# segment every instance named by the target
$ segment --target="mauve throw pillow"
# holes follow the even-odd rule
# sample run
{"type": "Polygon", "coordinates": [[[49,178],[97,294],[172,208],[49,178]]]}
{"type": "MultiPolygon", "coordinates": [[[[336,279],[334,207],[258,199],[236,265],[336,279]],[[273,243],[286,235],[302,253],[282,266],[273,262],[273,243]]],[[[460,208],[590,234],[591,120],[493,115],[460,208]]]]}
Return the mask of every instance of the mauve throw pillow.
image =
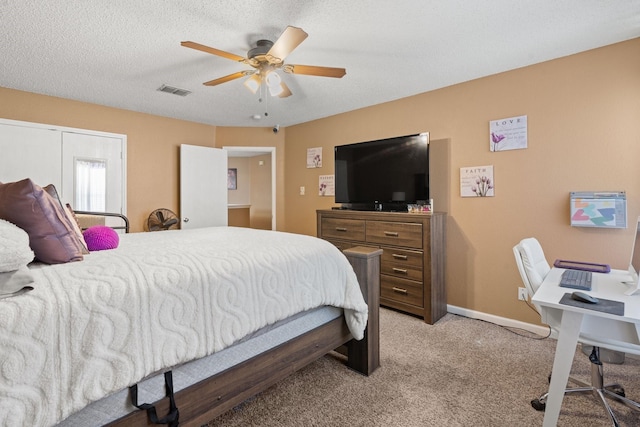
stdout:
{"type": "Polygon", "coordinates": [[[67,224],[66,215],[58,202],[39,186],[27,178],[16,182],[0,184],[0,217],[16,225],[26,231],[29,236],[29,243],[37,259],[43,262],[51,264],[64,263],[72,261],[79,261],[83,259],[82,251],[78,244],[73,232],[67,224]]]}
{"type": "Polygon", "coordinates": [[[75,240],[83,255],[89,253],[89,252],[83,239],[82,233],[79,227],[72,211],[69,204],[63,205],[57,190],[53,184],[49,184],[42,189],[47,192],[53,199],[57,200],[61,208],[65,215],[66,221],[66,226],[73,232],[72,236],[75,240]]]}

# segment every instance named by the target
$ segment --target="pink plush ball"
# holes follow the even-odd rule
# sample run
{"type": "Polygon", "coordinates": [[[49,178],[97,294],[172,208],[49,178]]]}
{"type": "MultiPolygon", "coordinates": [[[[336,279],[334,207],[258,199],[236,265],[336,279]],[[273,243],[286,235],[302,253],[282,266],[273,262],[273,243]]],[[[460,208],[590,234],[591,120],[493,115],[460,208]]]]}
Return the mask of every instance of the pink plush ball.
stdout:
{"type": "Polygon", "coordinates": [[[82,233],[86,244],[89,251],[97,251],[117,248],[119,243],[119,237],[116,231],[108,226],[97,225],[88,228],[82,233]]]}

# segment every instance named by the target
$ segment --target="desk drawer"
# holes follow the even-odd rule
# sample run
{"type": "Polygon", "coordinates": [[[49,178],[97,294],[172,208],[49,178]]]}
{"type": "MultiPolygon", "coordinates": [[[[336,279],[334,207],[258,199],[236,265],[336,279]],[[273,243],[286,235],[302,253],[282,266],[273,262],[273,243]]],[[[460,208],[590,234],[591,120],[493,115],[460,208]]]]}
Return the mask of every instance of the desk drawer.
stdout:
{"type": "Polygon", "coordinates": [[[407,304],[410,304],[419,307],[423,307],[423,288],[422,283],[404,279],[397,278],[382,274],[380,279],[381,281],[381,298],[384,298],[407,304]]]}
{"type": "Polygon", "coordinates": [[[322,218],[321,223],[321,237],[327,239],[355,240],[356,241],[365,241],[365,221],[363,220],[342,219],[336,218],[322,218]]]}
{"type": "Polygon", "coordinates": [[[366,228],[366,238],[367,242],[421,249],[423,236],[422,224],[418,223],[387,222],[381,221],[367,221],[366,228]]]}

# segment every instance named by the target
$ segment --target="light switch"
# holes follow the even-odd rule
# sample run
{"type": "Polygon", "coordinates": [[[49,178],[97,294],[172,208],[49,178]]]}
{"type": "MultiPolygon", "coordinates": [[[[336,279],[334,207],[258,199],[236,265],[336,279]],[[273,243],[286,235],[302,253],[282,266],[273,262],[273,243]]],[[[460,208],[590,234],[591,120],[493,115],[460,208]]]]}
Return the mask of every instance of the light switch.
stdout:
{"type": "Polygon", "coordinates": [[[300,188],[300,195],[305,195],[305,188],[306,187],[302,186],[300,188]]]}

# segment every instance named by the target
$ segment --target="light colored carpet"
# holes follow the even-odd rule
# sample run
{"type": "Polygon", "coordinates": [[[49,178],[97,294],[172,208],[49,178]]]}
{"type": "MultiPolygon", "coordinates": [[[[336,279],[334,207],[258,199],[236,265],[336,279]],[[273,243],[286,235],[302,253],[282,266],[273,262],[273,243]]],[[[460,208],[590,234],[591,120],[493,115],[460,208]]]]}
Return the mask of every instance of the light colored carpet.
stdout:
{"type": "MultiPolygon", "coordinates": [[[[534,426],[542,424],[543,413],[533,409],[529,402],[547,390],[556,341],[550,339],[538,340],[516,334],[495,325],[449,314],[434,325],[429,325],[417,318],[381,308],[381,367],[368,378],[347,369],[339,355],[326,356],[211,422],[210,427],[235,426],[351,426],[421,426],[534,426]]],[[[565,396],[558,426],[610,426],[603,408],[591,395],[565,396]]],[[[640,400],[640,360],[627,358],[624,365],[605,365],[605,382],[621,382],[630,399],[640,400]]],[[[640,414],[613,402],[614,410],[622,426],[640,426],[640,414]]],[[[571,374],[588,381],[590,368],[587,356],[577,351],[571,374]]]]}

